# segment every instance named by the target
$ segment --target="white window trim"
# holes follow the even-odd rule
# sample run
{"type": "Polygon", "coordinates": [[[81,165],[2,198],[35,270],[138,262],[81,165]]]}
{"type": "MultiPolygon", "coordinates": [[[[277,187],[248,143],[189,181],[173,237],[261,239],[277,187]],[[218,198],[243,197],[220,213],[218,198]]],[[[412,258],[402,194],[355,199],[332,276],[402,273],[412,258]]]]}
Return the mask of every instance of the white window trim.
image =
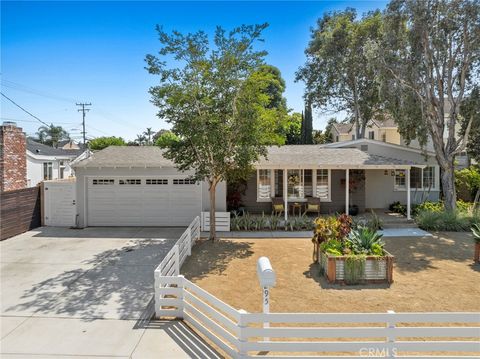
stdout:
{"type": "Polygon", "coordinates": [[[275,191],[274,186],[275,182],[274,173],[274,169],[269,169],[261,168],[256,170],[257,175],[256,188],[256,192],[257,202],[271,202],[271,197],[275,197],[275,191]],[[270,198],[259,198],[259,192],[260,174],[260,170],[266,170],[270,171],[270,198]]]}
{"type": "Polygon", "coordinates": [[[45,161],[43,162],[42,163],[42,174],[43,180],[52,180],[54,179],[53,172],[54,166],[52,161],[45,161]],[[51,178],[44,178],[46,177],[45,168],[45,164],[47,164],[47,173],[50,165],[51,169],[51,178]]]}
{"type": "MultiPolygon", "coordinates": [[[[435,182],[433,187],[429,189],[423,187],[423,172],[424,168],[421,168],[421,188],[416,188],[412,187],[411,186],[410,191],[418,192],[422,191],[439,191],[440,186],[439,185],[439,166],[435,165],[427,165],[427,167],[433,167],[434,169],[434,182],[435,182]]],[[[407,190],[405,185],[405,188],[397,188],[395,179],[396,175],[394,176],[393,177],[393,188],[395,192],[406,192],[407,190]]]]}
{"type": "MultiPolygon", "coordinates": [[[[285,171],[289,169],[278,168],[274,169],[262,168],[258,168],[256,171],[257,180],[256,183],[256,198],[257,202],[271,202],[271,199],[272,198],[275,197],[275,170],[280,170],[285,171]],[[270,181],[271,193],[271,198],[266,198],[259,198],[259,190],[260,170],[270,170],[270,181]]],[[[331,202],[331,169],[325,169],[328,173],[328,198],[325,199],[321,198],[320,201],[323,202],[331,202]]],[[[312,187],[313,194],[316,194],[317,176],[317,169],[312,169],[312,187]]],[[[288,201],[302,202],[306,202],[308,198],[289,198],[288,201]]],[[[302,170],[311,169],[311,168],[300,169],[302,170]]],[[[317,199],[318,197],[313,196],[317,199]]]]}

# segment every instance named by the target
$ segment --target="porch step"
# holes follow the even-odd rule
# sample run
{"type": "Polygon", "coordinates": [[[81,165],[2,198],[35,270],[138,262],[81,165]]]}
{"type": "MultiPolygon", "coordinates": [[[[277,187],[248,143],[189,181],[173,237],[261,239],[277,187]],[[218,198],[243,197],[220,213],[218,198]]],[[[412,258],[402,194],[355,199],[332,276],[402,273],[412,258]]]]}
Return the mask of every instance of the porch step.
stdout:
{"type": "Polygon", "coordinates": [[[408,221],[402,222],[398,221],[396,222],[382,222],[382,224],[383,228],[387,229],[398,228],[418,228],[417,224],[413,221],[408,221]]]}

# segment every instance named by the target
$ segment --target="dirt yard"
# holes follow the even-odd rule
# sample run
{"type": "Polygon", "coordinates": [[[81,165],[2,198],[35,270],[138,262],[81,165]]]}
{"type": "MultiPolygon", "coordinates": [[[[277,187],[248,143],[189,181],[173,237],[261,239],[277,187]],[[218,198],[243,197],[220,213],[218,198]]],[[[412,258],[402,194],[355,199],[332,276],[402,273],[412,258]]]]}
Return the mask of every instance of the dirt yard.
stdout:
{"type": "Polygon", "coordinates": [[[309,239],[269,239],[223,240],[216,243],[205,241],[198,243],[193,249],[192,256],[185,262],[182,271],[185,276],[219,298],[236,308],[254,312],[261,312],[261,293],[256,275],[256,261],[261,256],[268,256],[277,275],[277,286],[272,289],[270,311],[275,312],[384,312],[388,310],[399,312],[432,311],[480,311],[480,265],[473,265],[474,247],[472,237],[467,233],[436,233],[434,237],[414,238],[401,237],[385,239],[386,249],[396,257],[394,268],[394,283],[390,285],[360,285],[352,286],[330,285],[319,273],[318,264],[312,264],[312,244],[309,239]]]}

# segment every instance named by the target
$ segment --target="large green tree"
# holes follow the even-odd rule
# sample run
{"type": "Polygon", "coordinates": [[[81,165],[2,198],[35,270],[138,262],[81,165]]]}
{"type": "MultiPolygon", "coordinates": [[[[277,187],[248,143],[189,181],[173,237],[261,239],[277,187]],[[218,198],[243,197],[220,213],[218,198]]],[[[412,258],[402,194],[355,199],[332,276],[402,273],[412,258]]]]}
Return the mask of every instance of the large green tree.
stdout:
{"type": "Polygon", "coordinates": [[[265,51],[257,51],[254,46],[261,38],[261,34],[268,24],[249,26],[243,25],[228,32],[217,26],[212,43],[205,32],[183,34],[179,32],[166,33],[161,27],[157,27],[161,47],[158,56],[146,55],[147,68],[150,73],[158,76],[160,83],[150,89],[152,101],[158,108],[158,116],[164,119],[172,125],[172,132],[178,136],[179,140],[172,143],[165,152],[166,157],[173,160],[179,170],[194,170],[196,180],[206,180],[209,186],[210,206],[210,239],[215,239],[215,193],[217,185],[233,172],[247,176],[254,162],[267,153],[265,144],[271,141],[275,130],[265,118],[271,119],[270,112],[276,112],[270,109],[271,99],[266,90],[272,75],[258,70],[264,63],[265,51]]]}
{"type": "Polygon", "coordinates": [[[126,143],[123,138],[119,137],[111,136],[112,137],[102,136],[104,137],[100,137],[90,140],[88,144],[89,149],[94,150],[101,150],[110,146],[122,146],[126,145],[126,143]]]}
{"type": "Polygon", "coordinates": [[[313,142],[313,118],[312,107],[310,103],[306,104],[304,112],[302,116],[301,135],[301,143],[304,144],[312,144],[313,142]]]}
{"type": "Polygon", "coordinates": [[[389,3],[384,15],[384,34],[382,40],[373,42],[367,51],[370,58],[376,60],[376,67],[383,85],[380,92],[386,101],[386,107],[394,116],[403,137],[408,140],[417,137],[424,145],[429,137],[433,143],[437,160],[442,170],[441,181],[446,210],[456,209],[456,196],[454,176],[454,168],[455,156],[464,150],[472,119],[470,118],[463,137],[458,138],[456,128],[459,122],[460,105],[474,84],[478,82],[480,54],[480,8],[478,0],[430,0],[426,1],[408,0],[394,0],[389,3]]]}
{"type": "Polygon", "coordinates": [[[382,23],[382,14],[378,11],[369,13],[359,20],[356,11],[349,8],[344,11],[328,13],[318,20],[316,28],[312,29],[311,39],[305,52],[307,57],[306,64],[297,71],[297,79],[306,82],[306,99],[312,103],[316,108],[338,111],[346,111],[355,122],[357,130],[356,137],[362,139],[365,135],[366,125],[379,106],[378,89],[373,69],[367,65],[367,58],[364,52],[365,47],[370,41],[379,39],[381,35],[382,23]]]}
{"type": "Polygon", "coordinates": [[[36,134],[38,138],[39,142],[55,147],[57,147],[59,142],[63,140],[67,140],[70,139],[69,133],[64,129],[60,126],[56,126],[52,124],[48,126],[40,126],[36,134]]]}

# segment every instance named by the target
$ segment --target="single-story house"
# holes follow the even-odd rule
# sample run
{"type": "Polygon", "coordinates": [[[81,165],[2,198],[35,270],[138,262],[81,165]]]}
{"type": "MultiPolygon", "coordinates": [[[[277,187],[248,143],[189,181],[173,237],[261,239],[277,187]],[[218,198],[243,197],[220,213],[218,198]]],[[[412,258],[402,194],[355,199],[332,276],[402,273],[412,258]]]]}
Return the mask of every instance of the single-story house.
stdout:
{"type": "MultiPolygon", "coordinates": [[[[374,140],[363,139],[322,145],[293,145],[269,147],[267,158],[262,158],[255,165],[256,171],[247,182],[241,200],[246,210],[252,213],[272,213],[272,197],[281,197],[287,209],[293,203],[306,202],[309,196],[321,199],[321,213],[344,212],[348,204],[358,206],[361,212],[369,208],[387,208],[392,202],[399,201],[406,204],[416,203],[426,199],[435,200],[439,199],[439,167],[432,153],[374,140]]],[[[93,153],[88,157],[77,161],[73,165],[76,173],[77,223],[81,226],[175,226],[188,225],[193,218],[209,208],[208,184],[198,183],[191,179],[193,172],[179,172],[170,160],[164,158],[162,149],[154,146],[127,147],[115,146],[93,153]]],[[[219,213],[227,211],[226,194],[226,183],[218,185],[216,196],[216,208],[219,213]]]]}
{"type": "Polygon", "coordinates": [[[27,187],[33,187],[45,180],[65,179],[74,176],[74,172],[69,163],[86,151],[82,147],[70,141],[61,142],[57,148],[39,143],[27,137],[27,148],[26,152],[27,158],[26,162],[27,176],[27,187]]]}

